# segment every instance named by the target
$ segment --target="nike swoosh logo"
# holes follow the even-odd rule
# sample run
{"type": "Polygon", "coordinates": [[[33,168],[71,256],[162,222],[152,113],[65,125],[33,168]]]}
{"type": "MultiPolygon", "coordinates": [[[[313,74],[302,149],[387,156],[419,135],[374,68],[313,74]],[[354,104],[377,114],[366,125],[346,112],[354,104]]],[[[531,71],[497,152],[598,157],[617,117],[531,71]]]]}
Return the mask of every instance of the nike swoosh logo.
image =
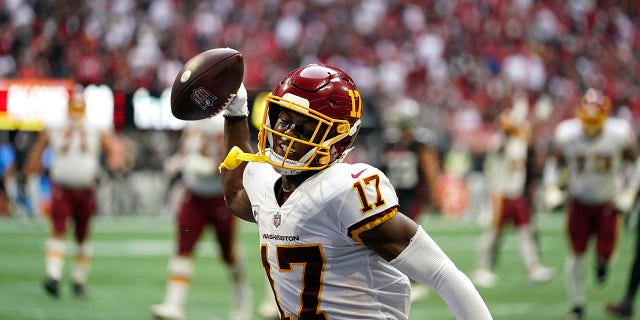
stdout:
{"type": "Polygon", "coordinates": [[[366,169],[364,169],[359,172],[355,174],[352,173],[351,175],[354,179],[359,177],[365,170],[366,172],[366,169]]]}

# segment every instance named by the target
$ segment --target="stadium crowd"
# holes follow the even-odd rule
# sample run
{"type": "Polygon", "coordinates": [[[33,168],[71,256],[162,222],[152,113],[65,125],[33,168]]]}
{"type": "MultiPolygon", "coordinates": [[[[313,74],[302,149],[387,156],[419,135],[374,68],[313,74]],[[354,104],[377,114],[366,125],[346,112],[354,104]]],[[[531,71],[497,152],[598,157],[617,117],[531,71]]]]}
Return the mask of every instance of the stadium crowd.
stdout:
{"type": "Polygon", "coordinates": [[[573,109],[584,88],[600,87],[612,98],[617,110],[627,110],[636,122],[640,112],[639,74],[640,60],[639,21],[640,3],[632,1],[509,1],[503,0],[481,1],[390,1],[386,0],[360,1],[309,0],[305,1],[212,1],[146,0],[82,1],[74,0],[40,1],[6,0],[0,7],[0,78],[72,78],[84,85],[105,83],[115,90],[133,91],[141,86],[157,93],[170,86],[182,63],[199,52],[213,47],[228,46],[243,51],[246,63],[245,83],[249,91],[270,88],[290,68],[313,61],[331,62],[352,74],[372,107],[382,109],[391,100],[403,96],[414,98],[438,116],[451,121],[430,121],[448,125],[440,130],[477,129],[492,121],[500,111],[511,104],[513,90],[526,90],[534,103],[540,96],[548,96],[553,119],[566,117],[573,109]],[[451,115],[465,111],[476,113],[477,122],[460,126],[451,115]]]}

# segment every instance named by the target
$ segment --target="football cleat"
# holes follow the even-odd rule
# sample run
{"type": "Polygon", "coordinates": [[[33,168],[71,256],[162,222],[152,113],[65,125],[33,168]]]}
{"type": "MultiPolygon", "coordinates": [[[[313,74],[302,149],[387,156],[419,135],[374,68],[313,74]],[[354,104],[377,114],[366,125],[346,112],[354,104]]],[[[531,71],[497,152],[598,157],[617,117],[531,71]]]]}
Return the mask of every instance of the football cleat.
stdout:
{"type": "Polygon", "coordinates": [[[487,269],[481,268],[482,269],[477,269],[473,272],[471,281],[478,287],[490,288],[495,286],[497,281],[497,276],[491,271],[487,269]]]}
{"type": "Polygon", "coordinates": [[[600,265],[596,266],[596,282],[598,286],[604,286],[605,282],[606,282],[608,273],[608,269],[607,265],[600,265]]]}
{"type": "Polygon", "coordinates": [[[44,281],[43,286],[45,290],[45,291],[49,296],[57,298],[59,297],[59,281],[51,278],[48,278],[44,281]]]}
{"type": "Polygon", "coordinates": [[[533,283],[544,283],[549,281],[553,278],[554,272],[555,271],[551,268],[543,266],[536,266],[529,272],[528,277],[529,281],[533,283]]]}
{"type": "Polygon", "coordinates": [[[580,320],[584,319],[584,308],[581,306],[574,306],[567,315],[566,320],[580,320]]]}
{"type": "Polygon", "coordinates": [[[86,298],[87,295],[85,285],[77,282],[74,282],[72,285],[72,290],[75,296],[79,298],[86,298]]]}
{"type": "Polygon", "coordinates": [[[625,317],[629,318],[632,316],[633,312],[630,304],[628,303],[622,302],[618,304],[612,303],[608,303],[605,308],[605,309],[609,314],[621,317],[625,317]]]}
{"type": "Polygon", "coordinates": [[[182,308],[178,306],[165,304],[158,304],[160,305],[155,305],[151,307],[151,312],[155,319],[160,320],[184,320],[185,318],[184,312],[182,308]]]}

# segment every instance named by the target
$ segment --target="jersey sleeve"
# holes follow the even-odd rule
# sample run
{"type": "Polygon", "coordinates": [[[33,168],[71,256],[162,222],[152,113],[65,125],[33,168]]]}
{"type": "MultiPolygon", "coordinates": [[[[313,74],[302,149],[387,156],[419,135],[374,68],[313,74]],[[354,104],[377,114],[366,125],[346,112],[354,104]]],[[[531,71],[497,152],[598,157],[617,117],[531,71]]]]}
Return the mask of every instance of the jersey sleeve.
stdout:
{"type": "Polygon", "coordinates": [[[338,179],[348,180],[349,189],[344,190],[343,195],[338,207],[338,218],[342,225],[346,227],[345,231],[350,238],[362,244],[360,234],[365,231],[373,228],[391,219],[397,213],[398,207],[398,199],[395,191],[390,182],[384,173],[378,169],[368,165],[360,164],[351,166],[350,170],[338,175],[338,179]]]}

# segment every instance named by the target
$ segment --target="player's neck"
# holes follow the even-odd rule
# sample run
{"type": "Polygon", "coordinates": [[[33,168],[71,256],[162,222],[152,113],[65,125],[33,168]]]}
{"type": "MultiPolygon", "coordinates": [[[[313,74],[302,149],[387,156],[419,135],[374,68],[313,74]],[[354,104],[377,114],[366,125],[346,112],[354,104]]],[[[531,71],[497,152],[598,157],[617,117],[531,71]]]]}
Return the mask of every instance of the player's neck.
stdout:
{"type": "Polygon", "coordinates": [[[281,185],[280,183],[281,189],[285,192],[292,192],[305,181],[310,177],[316,173],[316,171],[308,171],[295,175],[283,175],[281,179],[281,185]]]}

